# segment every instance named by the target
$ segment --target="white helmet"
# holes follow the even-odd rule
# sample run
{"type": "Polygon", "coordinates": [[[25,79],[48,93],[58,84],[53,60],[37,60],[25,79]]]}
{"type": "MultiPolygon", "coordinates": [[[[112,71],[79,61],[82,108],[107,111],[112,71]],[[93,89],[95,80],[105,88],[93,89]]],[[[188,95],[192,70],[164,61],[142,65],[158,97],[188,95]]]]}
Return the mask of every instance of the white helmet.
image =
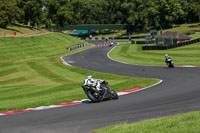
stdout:
{"type": "Polygon", "coordinates": [[[168,56],[168,54],[165,54],[165,56],[168,56]]]}
{"type": "Polygon", "coordinates": [[[91,75],[87,75],[86,78],[87,79],[91,79],[93,77],[91,75]]]}

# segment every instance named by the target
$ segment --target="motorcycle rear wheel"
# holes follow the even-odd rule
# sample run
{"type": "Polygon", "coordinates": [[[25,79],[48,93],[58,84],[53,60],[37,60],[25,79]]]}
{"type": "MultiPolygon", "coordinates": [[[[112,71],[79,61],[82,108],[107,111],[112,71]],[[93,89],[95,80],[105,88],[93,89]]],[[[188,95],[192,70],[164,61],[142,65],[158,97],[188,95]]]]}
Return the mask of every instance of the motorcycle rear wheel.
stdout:
{"type": "Polygon", "coordinates": [[[170,68],[174,68],[174,64],[171,63],[167,66],[170,68]]]}
{"type": "Polygon", "coordinates": [[[174,64],[172,62],[171,67],[174,68],[174,64]]]}

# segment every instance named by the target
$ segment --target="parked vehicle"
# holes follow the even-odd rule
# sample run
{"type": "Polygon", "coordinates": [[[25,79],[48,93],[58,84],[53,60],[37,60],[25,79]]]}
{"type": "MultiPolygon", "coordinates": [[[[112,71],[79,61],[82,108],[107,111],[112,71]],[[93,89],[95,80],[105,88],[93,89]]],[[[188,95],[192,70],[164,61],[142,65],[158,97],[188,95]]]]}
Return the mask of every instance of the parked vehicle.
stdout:
{"type": "Polygon", "coordinates": [[[102,90],[97,90],[96,87],[84,85],[82,87],[85,93],[92,102],[98,102],[108,99],[118,99],[119,97],[117,93],[113,90],[110,87],[108,83],[107,81],[106,83],[105,79],[100,85],[100,89],[102,90]]]}

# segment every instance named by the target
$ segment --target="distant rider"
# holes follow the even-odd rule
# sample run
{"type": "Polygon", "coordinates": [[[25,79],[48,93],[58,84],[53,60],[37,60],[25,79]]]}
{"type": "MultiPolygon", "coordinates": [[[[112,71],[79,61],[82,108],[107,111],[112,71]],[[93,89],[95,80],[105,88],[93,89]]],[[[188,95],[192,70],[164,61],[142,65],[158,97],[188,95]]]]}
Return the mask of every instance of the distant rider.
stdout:
{"type": "Polygon", "coordinates": [[[169,59],[171,59],[169,55],[167,54],[165,54],[165,58],[166,58],[165,62],[167,63],[169,59]]]}
{"type": "Polygon", "coordinates": [[[104,80],[97,79],[93,79],[91,75],[87,75],[85,81],[84,79],[84,84],[82,85],[87,86],[97,87],[96,88],[99,92],[101,90],[100,86],[101,84],[104,80]]]}

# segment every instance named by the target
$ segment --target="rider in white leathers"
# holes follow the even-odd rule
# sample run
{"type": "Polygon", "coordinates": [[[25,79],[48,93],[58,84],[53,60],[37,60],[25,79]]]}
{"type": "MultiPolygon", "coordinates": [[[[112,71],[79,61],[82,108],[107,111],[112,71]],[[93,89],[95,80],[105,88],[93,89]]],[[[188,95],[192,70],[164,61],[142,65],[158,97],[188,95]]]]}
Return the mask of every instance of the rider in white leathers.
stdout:
{"type": "Polygon", "coordinates": [[[167,59],[171,59],[169,55],[167,54],[165,54],[165,58],[167,59]]]}
{"type": "Polygon", "coordinates": [[[87,75],[85,81],[84,79],[84,84],[82,85],[86,86],[84,85],[91,86],[96,87],[96,88],[98,91],[102,89],[100,87],[101,83],[105,80],[96,79],[93,79],[91,75],[87,75]]]}
{"type": "Polygon", "coordinates": [[[167,54],[165,54],[165,58],[166,58],[165,62],[167,63],[168,60],[171,59],[169,55],[167,54]]]}

